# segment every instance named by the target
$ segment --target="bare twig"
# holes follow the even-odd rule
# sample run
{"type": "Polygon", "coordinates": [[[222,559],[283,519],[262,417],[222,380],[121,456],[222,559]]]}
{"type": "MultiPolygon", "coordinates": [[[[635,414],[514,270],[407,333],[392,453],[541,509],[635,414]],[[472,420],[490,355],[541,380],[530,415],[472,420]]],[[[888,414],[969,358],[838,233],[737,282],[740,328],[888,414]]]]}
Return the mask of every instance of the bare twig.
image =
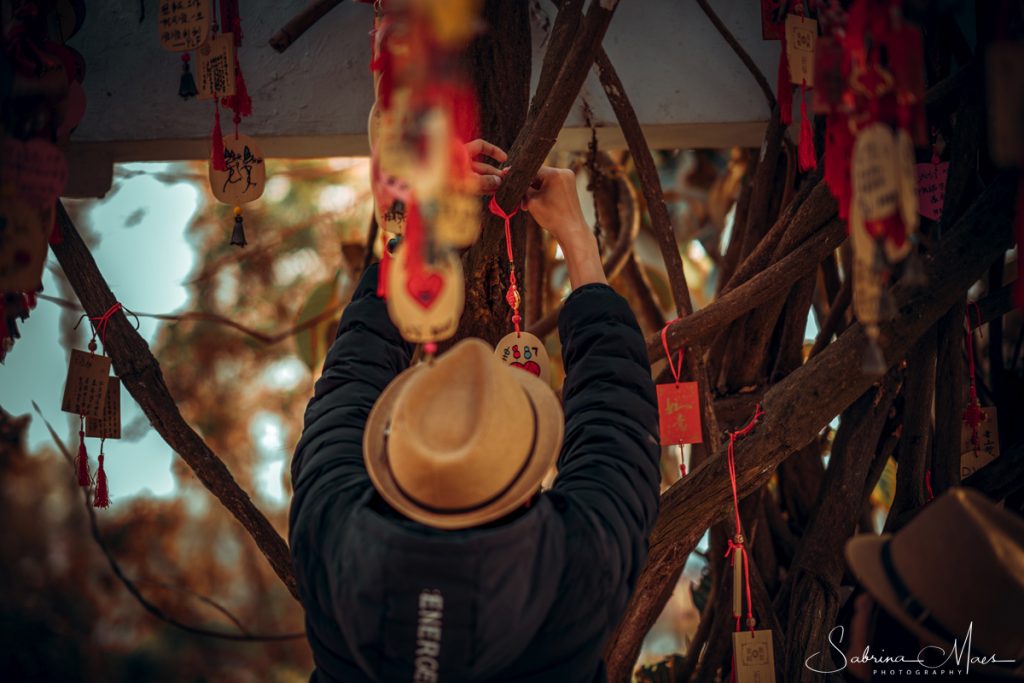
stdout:
{"type": "MultiPolygon", "coordinates": [[[[866,338],[862,325],[854,324],[822,353],[772,387],[765,393],[763,422],[736,449],[739,495],[742,499],[765,484],[780,461],[816,438],[823,427],[872,385],[875,378],[862,374],[861,365],[866,338]]],[[[911,346],[1011,244],[1013,179],[1006,175],[991,183],[951,231],[928,271],[933,286],[926,292],[897,283],[892,290],[900,316],[881,325],[884,353],[891,364],[905,355],[911,346]]],[[[732,493],[723,448],[719,452],[676,483],[663,495],[658,521],[650,538],[650,552],[627,611],[605,654],[628,662],[618,670],[628,672],[632,665],[628,654],[637,652],[640,643],[665,603],[650,596],[666,596],[665,585],[707,528],[725,518],[730,508],[732,493]]]]}
{"type": "Polygon", "coordinates": [[[269,43],[272,48],[281,54],[318,21],[332,9],[338,5],[343,0],[314,0],[290,20],[270,38],[269,43]]]}
{"type": "Polygon", "coordinates": [[[765,96],[769,111],[776,107],[776,99],[773,91],[765,76],[743,47],[710,6],[706,0],[696,0],[698,4],[718,31],[744,64],[765,96]]]}
{"type": "MultiPolygon", "coordinates": [[[[273,345],[285,340],[326,320],[334,318],[345,308],[346,304],[342,303],[329,308],[313,317],[279,333],[269,334],[256,331],[231,319],[216,313],[194,311],[177,314],[160,314],[136,312],[132,311],[132,315],[170,322],[204,322],[226,326],[236,330],[266,345],[273,345]]],[[[80,305],[66,299],[42,294],[37,294],[38,299],[48,301],[68,310],[85,311],[80,305]]]]}
{"type": "MultiPolygon", "coordinates": [[[[128,578],[123,569],[113,555],[99,529],[96,514],[90,499],[91,487],[82,488],[84,506],[89,519],[91,535],[116,577],[145,610],[158,619],[191,634],[225,640],[248,642],[262,642],[291,640],[305,637],[305,632],[299,632],[279,634],[251,634],[243,627],[240,620],[222,605],[209,598],[189,589],[160,584],[161,587],[180,591],[198,599],[222,613],[238,627],[241,633],[234,633],[212,630],[186,624],[169,615],[143,595],[136,582],[128,578]]],[[[48,430],[52,439],[65,459],[73,470],[75,466],[75,460],[42,412],[38,405],[33,401],[33,407],[48,430]]]]}
{"type": "MultiPolygon", "coordinates": [[[[225,464],[183,418],[167,387],[158,363],[146,343],[121,311],[110,318],[103,348],[112,359],[115,371],[157,431],[194,472],[199,480],[244,527],[290,592],[297,597],[297,589],[288,547],[283,538],[237,483],[225,464]]],[[[52,247],[74,291],[90,316],[99,317],[116,303],[116,299],[62,204],[58,203],[58,223],[62,240],[52,247]]]]}

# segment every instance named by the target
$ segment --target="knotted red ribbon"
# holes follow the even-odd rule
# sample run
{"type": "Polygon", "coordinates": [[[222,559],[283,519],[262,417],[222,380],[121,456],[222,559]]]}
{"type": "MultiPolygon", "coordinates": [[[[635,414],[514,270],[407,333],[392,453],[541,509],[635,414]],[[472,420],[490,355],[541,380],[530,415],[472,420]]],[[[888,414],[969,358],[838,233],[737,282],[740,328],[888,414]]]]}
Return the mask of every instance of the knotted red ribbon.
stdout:
{"type": "Polygon", "coordinates": [[[670,370],[677,385],[679,384],[684,356],[684,348],[680,348],[678,355],[678,360],[674,366],[672,356],[667,339],[667,332],[670,326],[680,318],[677,318],[666,323],[662,330],[661,335],[663,346],[670,370]]]}
{"type": "Polygon", "coordinates": [[[976,380],[973,346],[973,330],[970,318],[970,308],[974,307],[979,328],[981,324],[980,310],[975,302],[969,302],[967,312],[965,316],[965,330],[966,348],[968,360],[969,380],[969,397],[968,404],[963,414],[963,419],[972,429],[972,444],[977,451],[979,445],[978,428],[983,417],[978,398],[976,380]]]}
{"type": "Polygon", "coordinates": [[[518,206],[510,213],[506,213],[497,202],[496,195],[492,195],[488,205],[489,212],[504,220],[505,237],[509,267],[509,287],[506,293],[506,300],[513,311],[512,320],[517,336],[521,333],[520,327],[521,317],[519,311],[521,298],[518,290],[515,272],[515,266],[511,235],[511,219],[520,211],[518,206]]]}
{"type": "MultiPolygon", "coordinates": [[[[758,402],[755,406],[755,414],[746,426],[729,434],[729,443],[727,449],[727,461],[733,498],[736,528],[736,538],[728,540],[728,548],[725,556],[729,557],[735,550],[739,550],[744,564],[745,584],[747,604],[747,622],[752,632],[755,624],[753,616],[751,591],[749,577],[749,562],[744,546],[744,538],[739,508],[738,489],[734,449],[736,441],[741,437],[750,434],[761,417],[765,414],[758,402]]],[[[736,616],[736,631],[740,630],[740,618],[736,616]]]]}
{"type": "Polygon", "coordinates": [[[100,316],[94,317],[90,317],[90,321],[94,323],[95,329],[100,338],[101,343],[105,344],[105,334],[109,323],[112,316],[122,309],[122,305],[116,301],[105,313],[100,316]]]}

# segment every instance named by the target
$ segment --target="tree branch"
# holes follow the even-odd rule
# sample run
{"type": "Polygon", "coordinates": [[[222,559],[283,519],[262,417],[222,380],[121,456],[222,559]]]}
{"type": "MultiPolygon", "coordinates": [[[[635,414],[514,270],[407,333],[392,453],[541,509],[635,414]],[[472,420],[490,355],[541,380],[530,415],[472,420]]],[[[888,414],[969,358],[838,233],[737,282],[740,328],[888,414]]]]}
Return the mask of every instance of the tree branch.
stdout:
{"type": "MultiPolygon", "coordinates": [[[[115,372],[142,409],[156,430],[193,471],[201,482],[244,527],[293,596],[298,597],[288,548],[284,540],[241,488],[225,465],[183,418],[165,383],[158,364],[145,341],[129,322],[122,310],[110,318],[103,349],[112,359],[115,372]]],[[[62,241],[51,246],[73,289],[87,312],[93,317],[99,317],[117,301],[62,204],[58,203],[58,220],[62,241]]]]}
{"type": "MultiPolygon", "coordinates": [[[[236,625],[241,633],[232,633],[207,629],[186,624],[167,614],[143,595],[136,582],[129,579],[109,548],[99,529],[97,517],[90,497],[91,487],[82,488],[84,506],[89,520],[91,535],[115,576],[146,611],[158,619],[190,634],[226,640],[249,642],[261,642],[291,640],[305,637],[305,632],[274,634],[250,634],[232,613],[214,600],[190,590],[160,584],[163,587],[181,591],[200,600],[224,615],[236,625]]],[[[75,460],[37,405],[33,400],[33,407],[48,430],[58,449],[73,471],[75,467],[75,460]]]]}
{"type": "MultiPolygon", "coordinates": [[[[740,497],[745,497],[767,482],[778,463],[814,439],[823,427],[870,387],[876,379],[861,373],[862,354],[867,340],[861,324],[851,325],[833,344],[766,392],[764,403],[766,415],[762,423],[735,448],[740,497]]],[[[925,292],[897,283],[892,290],[899,316],[881,325],[884,354],[891,365],[903,357],[920,336],[960,297],[1011,244],[1013,180],[1006,174],[991,184],[958,222],[928,270],[932,287],[925,292]]],[[[665,604],[650,597],[664,594],[665,580],[673,575],[677,563],[683,563],[705,530],[725,517],[733,497],[723,448],[669,489],[662,497],[660,517],[650,538],[650,552],[625,616],[606,653],[609,662],[630,659],[665,604]]]]}
{"type": "Polygon", "coordinates": [[[282,53],[295,42],[310,28],[333,8],[340,4],[342,0],[313,0],[270,38],[269,44],[277,53],[282,53]]]}
{"type": "Polygon", "coordinates": [[[776,99],[774,93],[764,74],[731,32],[705,0],[696,0],[698,4],[721,35],[734,51],[746,67],[765,96],[769,112],[776,107],[776,99]]]}

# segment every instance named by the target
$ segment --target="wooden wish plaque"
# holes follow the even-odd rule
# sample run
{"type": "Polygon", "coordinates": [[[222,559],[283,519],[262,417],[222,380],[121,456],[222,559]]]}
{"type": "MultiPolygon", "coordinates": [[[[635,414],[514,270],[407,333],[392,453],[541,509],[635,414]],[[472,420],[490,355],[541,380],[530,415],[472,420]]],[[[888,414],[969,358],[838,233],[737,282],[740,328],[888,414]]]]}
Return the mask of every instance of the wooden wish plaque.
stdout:
{"type": "Polygon", "coordinates": [[[733,646],[736,683],[772,683],[777,680],[774,668],[774,655],[772,639],[772,632],[768,630],[744,630],[733,633],[733,646]]]}
{"type": "Polygon", "coordinates": [[[550,381],[550,357],[542,341],[536,336],[528,332],[517,333],[513,331],[501,339],[498,343],[495,350],[495,357],[511,367],[519,368],[540,378],[546,383],[550,381]]]}
{"type": "Polygon", "coordinates": [[[121,439],[120,386],[120,380],[114,376],[107,377],[108,385],[103,415],[99,417],[91,416],[86,417],[86,436],[105,439],[121,439]]]}
{"type": "Polygon", "coordinates": [[[158,0],[157,5],[157,25],[160,44],[166,50],[174,52],[190,51],[200,47],[206,42],[209,36],[212,16],[210,0],[158,0]]]}
{"type": "Polygon", "coordinates": [[[235,73],[235,47],[233,33],[221,33],[212,38],[197,51],[195,78],[198,92],[197,99],[206,100],[234,95],[236,86],[235,73]]]}
{"type": "Polygon", "coordinates": [[[456,331],[464,307],[464,278],[460,260],[450,252],[440,255],[435,263],[423,263],[418,273],[406,267],[406,242],[398,247],[388,270],[387,306],[390,317],[404,338],[412,343],[421,343],[441,341],[452,336],[456,331]]]}
{"type": "Polygon", "coordinates": [[[73,348],[71,356],[62,404],[62,410],[73,414],[91,417],[102,417],[106,408],[106,394],[109,386],[108,379],[111,361],[108,357],[79,350],[73,348]]]}
{"type": "Polygon", "coordinates": [[[209,177],[212,192],[219,201],[232,205],[238,205],[256,200],[263,194],[266,178],[266,172],[264,160],[255,140],[249,136],[229,134],[223,137],[224,171],[219,171],[209,164],[209,177]]]}

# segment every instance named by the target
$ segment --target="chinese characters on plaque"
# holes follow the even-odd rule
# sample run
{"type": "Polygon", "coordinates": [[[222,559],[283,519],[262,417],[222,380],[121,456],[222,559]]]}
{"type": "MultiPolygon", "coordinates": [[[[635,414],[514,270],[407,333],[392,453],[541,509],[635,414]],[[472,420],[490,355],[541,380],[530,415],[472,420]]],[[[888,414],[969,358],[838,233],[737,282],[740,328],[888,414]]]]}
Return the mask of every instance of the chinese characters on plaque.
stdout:
{"type": "Polygon", "coordinates": [[[210,0],[159,0],[157,7],[157,20],[158,32],[161,45],[166,51],[180,52],[193,50],[204,44],[209,36],[211,21],[210,0]]]}

